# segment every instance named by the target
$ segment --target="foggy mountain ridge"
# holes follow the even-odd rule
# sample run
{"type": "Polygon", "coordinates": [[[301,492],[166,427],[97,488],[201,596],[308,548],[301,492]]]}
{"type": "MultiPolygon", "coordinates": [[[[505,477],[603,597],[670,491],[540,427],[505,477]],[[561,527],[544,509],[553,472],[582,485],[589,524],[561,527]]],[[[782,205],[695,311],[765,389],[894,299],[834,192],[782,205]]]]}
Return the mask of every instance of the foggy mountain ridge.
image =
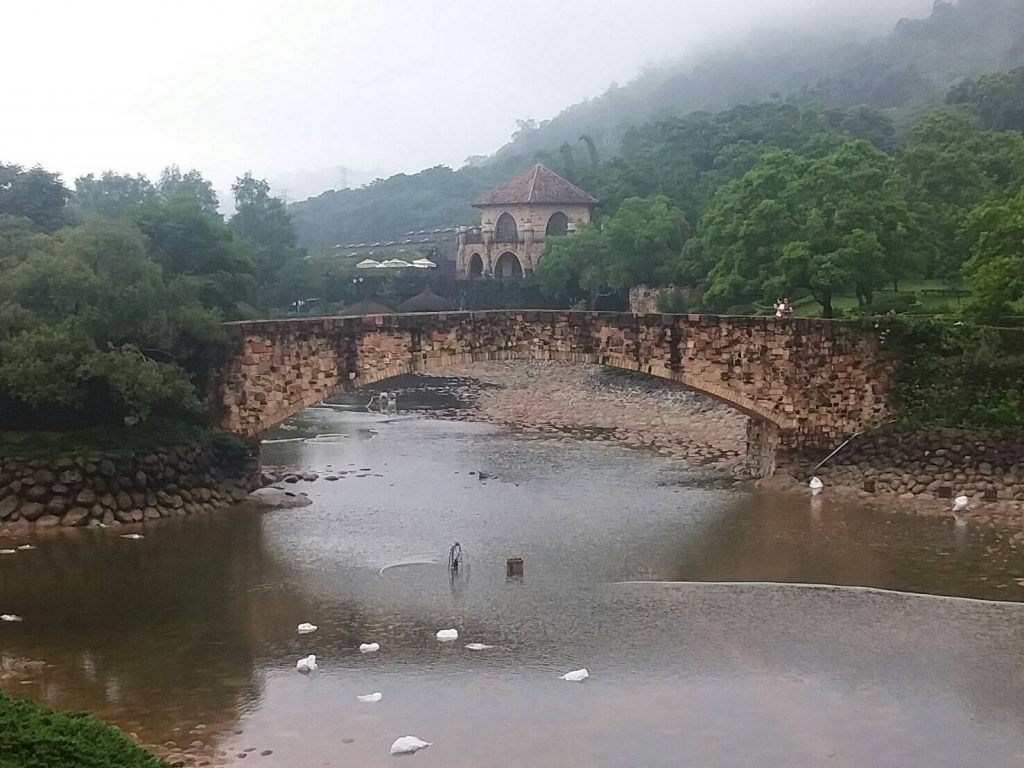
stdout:
{"type": "Polygon", "coordinates": [[[362,188],[330,191],[290,206],[301,244],[317,253],[339,244],[390,239],[409,231],[474,221],[471,200],[528,165],[550,156],[562,145],[578,146],[581,135],[592,139],[602,161],[614,156],[624,135],[631,127],[699,112],[715,112],[741,104],[774,101],[842,109],[862,105],[883,109],[900,129],[926,109],[942,105],[949,90],[965,78],[1024,65],[1024,0],[939,0],[925,19],[901,19],[889,34],[868,38],[824,32],[788,36],[777,30],[767,30],[751,40],[703,57],[700,61],[652,66],[626,85],[610,87],[603,95],[571,106],[554,118],[539,124],[523,120],[513,138],[489,158],[472,158],[472,163],[458,170],[441,167],[379,179],[362,188]]]}

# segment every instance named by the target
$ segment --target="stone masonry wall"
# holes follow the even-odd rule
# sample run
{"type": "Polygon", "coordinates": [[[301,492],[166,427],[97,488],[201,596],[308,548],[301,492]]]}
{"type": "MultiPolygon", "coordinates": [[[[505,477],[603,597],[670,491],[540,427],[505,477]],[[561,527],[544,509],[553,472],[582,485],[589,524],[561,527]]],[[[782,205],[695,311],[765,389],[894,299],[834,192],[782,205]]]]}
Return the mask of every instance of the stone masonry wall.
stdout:
{"type": "Polygon", "coordinates": [[[216,509],[239,501],[259,486],[258,445],[196,444],[160,448],[135,456],[102,453],[90,456],[27,460],[12,458],[0,461],[0,526],[67,527],[140,522],[216,509]]]}
{"type": "Polygon", "coordinates": [[[238,352],[218,378],[224,429],[252,436],[335,393],[408,372],[439,369],[484,360],[564,360],[634,370],[669,379],[722,400],[750,416],[773,425],[773,445],[783,451],[833,447],[851,434],[891,419],[890,382],[896,361],[882,349],[878,338],[857,325],[827,320],[545,311],[494,311],[245,322],[226,325],[238,352]]]}
{"type": "Polygon", "coordinates": [[[1021,439],[980,436],[954,429],[906,430],[887,428],[855,440],[817,472],[828,484],[858,487],[871,492],[888,492],[927,498],[946,498],[963,494],[977,500],[1024,500],[1024,443],[1021,439]]]}

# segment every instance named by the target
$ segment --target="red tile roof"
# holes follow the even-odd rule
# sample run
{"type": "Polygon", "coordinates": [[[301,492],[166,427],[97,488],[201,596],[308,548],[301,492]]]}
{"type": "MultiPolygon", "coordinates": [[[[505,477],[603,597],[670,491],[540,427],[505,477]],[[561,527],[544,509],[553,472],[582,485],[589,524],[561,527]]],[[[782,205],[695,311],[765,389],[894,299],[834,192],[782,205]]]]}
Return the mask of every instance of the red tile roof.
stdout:
{"type": "Polygon", "coordinates": [[[599,201],[541,164],[537,164],[529,168],[510,180],[479,198],[473,206],[528,204],[573,204],[594,205],[599,201]]]}

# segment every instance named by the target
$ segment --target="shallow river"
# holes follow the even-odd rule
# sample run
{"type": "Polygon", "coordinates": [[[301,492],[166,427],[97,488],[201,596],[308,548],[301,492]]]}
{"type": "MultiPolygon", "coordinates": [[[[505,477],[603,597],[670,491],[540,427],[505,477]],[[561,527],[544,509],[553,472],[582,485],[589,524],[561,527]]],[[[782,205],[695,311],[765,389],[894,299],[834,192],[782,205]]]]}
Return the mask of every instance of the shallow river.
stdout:
{"type": "Polygon", "coordinates": [[[83,530],[35,539],[37,549],[0,558],[0,612],[21,614],[25,622],[0,624],[0,686],[59,707],[90,709],[149,743],[195,754],[198,763],[277,767],[390,765],[388,748],[396,737],[411,733],[435,744],[409,759],[423,766],[1024,766],[1024,609],[1023,564],[997,530],[956,530],[950,521],[884,516],[802,497],[771,497],[706,484],[668,460],[603,444],[518,437],[483,425],[438,421],[414,413],[390,418],[333,407],[301,413],[264,448],[265,463],[321,472],[320,480],[285,487],[310,495],[311,507],[262,513],[244,509],[148,525],[140,542],[119,538],[125,529],[83,530]],[[768,582],[846,585],[983,598],[987,601],[768,582]],[[454,540],[465,549],[465,565],[453,579],[445,563],[454,540]],[[296,659],[314,653],[320,669],[307,677],[295,671],[296,659]],[[523,556],[525,577],[506,579],[506,557],[523,556]],[[561,681],[559,674],[588,667],[591,679],[579,684],[561,681]],[[439,644],[433,633],[458,628],[459,641],[439,644]],[[356,695],[382,691],[380,703],[359,703],[356,695]],[[380,642],[378,653],[359,654],[361,642],[380,642]],[[295,626],[307,620],[320,627],[300,637],[295,626]],[[466,642],[495,646],[472,652],[466,642]]]}

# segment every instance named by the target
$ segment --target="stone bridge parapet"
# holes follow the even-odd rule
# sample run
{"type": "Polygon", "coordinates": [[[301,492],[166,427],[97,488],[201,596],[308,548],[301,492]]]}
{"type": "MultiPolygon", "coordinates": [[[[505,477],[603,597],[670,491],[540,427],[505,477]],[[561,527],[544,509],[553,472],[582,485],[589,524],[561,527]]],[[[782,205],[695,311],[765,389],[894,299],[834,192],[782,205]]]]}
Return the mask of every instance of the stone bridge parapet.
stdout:
{"type": "Polygon", "coordinates": [[[236,351],[218,377],[216,398],[223,411],[223,428],[251,436],[334,394],[402,374],[488,360],[559,360],[608,366],[651,374],[713,396],[749,415],[748,458],[757,474],[770,474],[779,453],[834,446],[850,435],[890,420],[894,414],[890,393],[895,360],[882,348],[877,335],[853,323],[816,319],[781,319],[767,317],[507,310],[241,322],[225,324],[236,351]]]}

